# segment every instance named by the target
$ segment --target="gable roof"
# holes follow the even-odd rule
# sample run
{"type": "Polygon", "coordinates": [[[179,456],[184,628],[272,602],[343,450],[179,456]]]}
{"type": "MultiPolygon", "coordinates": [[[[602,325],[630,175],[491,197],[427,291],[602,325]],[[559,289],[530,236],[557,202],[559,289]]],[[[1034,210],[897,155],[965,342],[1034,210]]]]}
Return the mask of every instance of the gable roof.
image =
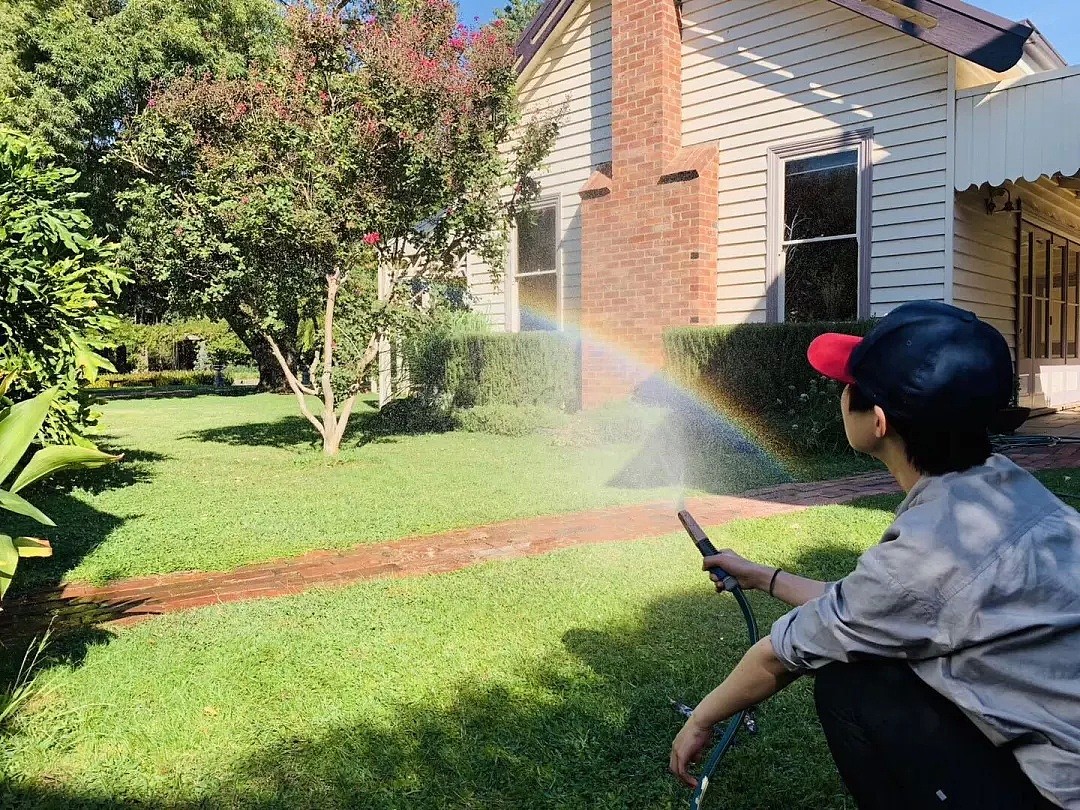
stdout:
{"type": "MultiPolygon", "coordinates": [[[[1003,72],[1015,66],[1023,56],[1025,44],[1035,31],[1032,25],[1009,20],[958,0],[829,0],[835,4],[996,72],[1003,72]]],[[[520,74],[543,47],[551,33],[577,0],[546,0],[537,15],[523,33],[516,47],[517,67],[520,74]]]]}

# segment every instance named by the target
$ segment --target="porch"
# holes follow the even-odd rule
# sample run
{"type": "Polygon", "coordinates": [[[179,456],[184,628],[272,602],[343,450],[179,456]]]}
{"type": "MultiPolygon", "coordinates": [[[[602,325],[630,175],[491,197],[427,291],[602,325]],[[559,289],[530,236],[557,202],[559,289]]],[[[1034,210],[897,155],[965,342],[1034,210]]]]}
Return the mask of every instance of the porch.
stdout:
{"type": "Polygon", "coordinates": [[[1036,410],[1058,409],[1080,404],[1080,140],[1080,132],[1070,120],[1070,111],[1080,109],[1080,67],[1071,67],[957,93],[955,186],[957,190],[955,298],[996,324],[1010,341],[1017,364],[1019,404],[1036,410]]]}

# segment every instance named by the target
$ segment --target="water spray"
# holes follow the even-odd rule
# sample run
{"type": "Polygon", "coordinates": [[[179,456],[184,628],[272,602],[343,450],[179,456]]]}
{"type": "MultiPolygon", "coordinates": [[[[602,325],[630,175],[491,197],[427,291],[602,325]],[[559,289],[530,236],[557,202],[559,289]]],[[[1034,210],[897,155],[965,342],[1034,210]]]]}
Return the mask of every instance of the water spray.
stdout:
{"type": "MultiPolygon", "coordinates": [[[[719,734],[719,740],[712,750],[703,767],[690,803],[691,810],[699,810],[712,775],[724,754],[734,745],[736,732],[744,725],[749,733],[756,733],[758,729],[754,713],[754,706],[733,715],[719,734]]],[[[711,570],[718,576],[726,592],[731,593],[741,608],[747,627],[749,643],[752,647],[758,640],[757,624],[748,601],[736,578],[721,568],[715,567],[711,570]]],[[[715,556],[719,553],[704,531],[693,517],[684,507],[680,500],[678,518],[703,557],[715,556]]],[[[673,700],[672,704],[676,711],[688,718],[691,711],[685,704],[673,700]]]]}

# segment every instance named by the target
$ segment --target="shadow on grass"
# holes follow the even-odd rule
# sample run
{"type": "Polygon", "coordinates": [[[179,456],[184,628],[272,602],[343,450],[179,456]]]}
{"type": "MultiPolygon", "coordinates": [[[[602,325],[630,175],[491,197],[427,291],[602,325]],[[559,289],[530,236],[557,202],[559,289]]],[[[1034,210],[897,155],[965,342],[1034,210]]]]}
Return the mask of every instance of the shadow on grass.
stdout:
{"type": "MultiPolygon", "coordinates": [[[[683,722],[668,706],[671,697],[694,702],[706,693],[732,668],[746,648],[742,620],[732,599],[715,595],[705,580],[699,592],[662,598],[649,606],[637,621],[566,631],[562,650],[531,664],[517,677],[487,683],[485,678],[439,685],[439,692],[452,691],[452,698],[430,706],[421,695],[395,706],[391,721],[359,718],[313,735],[282,733],[277,743],[232,766],[227,773],[201,783],[217,786],[208,794],[149,798],[141,804],[125,804],[123,796],[81,795],[47,783],[9,783],[0,788],[0,803],[9,808],[194,807],[396,809],[401,808],[619,808],[685,808],[690,794],[665,772],[671,740],[683,722]]],[[[726,759],[712,786],[712,806],[735,805],[742,808],[843,808],[840,787],[815,719],[806,684],[800,684],[760,709],[761,734],[743,741],[726,759]]],[[[758,604],[763,626],[780,611],[758,604]]]]}
{"type": "Polygon", "coordinates": [[[95,469],[75,471],[57,474],[38,487],[38,491],[48,496],[75,490],[96,494],[152,481],[155,477],[154,464],[169,459],[169,456],[156,452],[121,446],[111,445],[107,438],[98,445],[103,451],[123,457],[119,462],[95,469]]]}
{"type": "Polygon", "coordinates": [[[123,400],[190,398],[213,396],[235,397],[252,395],[262,393],[257,386],[247,385],[236,385],[219,389],[209,386],[197,386],[191,387],[173,386],[130,388],[94,389],[93,394],[102,401],[123,400]]]}
{"type": "Polygon", "coordinates": [[[20,517],[5,524],[5,531],[11,530],[20,534],[47,537],[51,542],[54,551],[51,557],[30,559],[21,562],[9,593],[12,597],[37,589],[58,584],[66,573],[75,567],[125,522],[124,518],[96,509],[73,494],[53,494],[32,501],[58,525],[46,528],[20,517]]]}
{"type": "Polygon", "coordinates": [[[668,414],[644,439],[638,453],[609,481],[609,485],[633,489],[663,487],[671,487],[717,494],[738,492],[791,480],[785,468],[754,442],[750,436],[731,421],[658,375],[645,383],[635,394],[635,401],[645,405],[664,408],[668,414]]]}
{"type": "Polygon", "coordinates": [[[184,439],[238,446],[259,447],[286,447],[309,446],[313,448],[317,446],[319,437],[312,424],[300,415],[284,417],[272,422],[248,423],[205,429],[183,436],[184,439]]]}
{"type": "MultiPolygon", "coordinates": [[[[565,631],[561,650],[529,663],[515,675],[438,684],[438,692],[453,696],[434,705],[419,694],[394,706],[390,718],[359,718],[309,735],[282,731],[275,743],[217,773],[203,775],[192,783],[212,786],[204,793],[129,798],[130,793],[81,793],[56,782],[0,780],[0,806],[7,808],[169,808],[173,810],[226,807],[284,810],[295,808],[396,810],[401,807],[503,810],[526,808],[682,809],[690,795],[665,772],[670,743],[683,721],[669,708],[669,697],[694,704],[726,676],[747,648],[743,621],[733,598],[715,594],[704,576],[700,590],[655,599],[635,619],[565,631]]],[[[815,717],[807,678],[759,707],[759,735],[743,734],[714,777],[708,806],[788,810],[849,808],[815,717]]],[[[850,548],[821,546],[792,561],[791,567],[800,574],[832,580],[846,575],[858,559],[850,548]]],[[[750,594],[762,633],[788,608],[758,594],[750,594]]],[[[91,645],[109,640],[90,631],[73,641],[68,660],[77,663],[91,645]]]]}
{"type": "MultiPolygon", "coordinates": [[[[318,450],[321,446],[321,439],[312,424],[304,416],[296,415],[282,418],[273,422],[249,423],[206,429],[185,435],[184,439],[224,444],[233,446],[290,448],[307,447],[318,450]]],[[[360,412],[352,415],[342,444],[342,448],[363,446],[375,443],[393,443],[398,437],[429,432],[445,432],[440,430],[425,430],[412,427],[400,427],[382,418],[378,412],[360,412]]]]}

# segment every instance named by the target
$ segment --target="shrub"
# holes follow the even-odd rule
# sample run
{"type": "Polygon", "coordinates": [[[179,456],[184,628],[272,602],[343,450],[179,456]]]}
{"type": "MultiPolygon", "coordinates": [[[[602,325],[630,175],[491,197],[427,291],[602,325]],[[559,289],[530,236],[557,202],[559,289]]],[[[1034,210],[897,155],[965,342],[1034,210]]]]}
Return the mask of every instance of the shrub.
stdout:
{"type": "Polygon", "coordinates": [[[579,401],[579,365],[577,342],[559,333],[454,333],[450,330],[434,328],[412,342],[408,358],[410,384],[418,396],[430,402],[438,402],[448,407],[465,408],[495,404],[544,406],[564,410],[575,410],[579,401]]]}
{"type": "MultiPolygon", "coordinates": [[[[216,373],[212,371],[151,371],[120,374],[101,375],[90,387],[96,389],[117,388],[214,386],[216,373]]],[[[222,373],[224,385],[232,385],[233,379],[228,373],[222,373]]]]}
{"type": "Polygon", "coordinates": [[[113,247],[94,235],[92,223],[80,207],[84,195],[75,191],[76,172],[56,165],[48,147],[38,140],[0,126],[0,302],[0,373],[18,373],[10,389],[11,400],[18,401],[55,388],[56,393],[38,439],[51,444],[89,444],[82,434],[95,420],[88,398],[79,391],[85,382],[93,382],[100,369],[114,370],[101,353],[112,346],[110,333],[118,321],[112,313],[126,273],[115,265],[113,247]]]}
{"type": "Polygon", "coordinates": [[[127,369],[122,367],[121,371],[169,370],[175,368],[175,349],[178,344],[190,339],[199,344],[197,351],[205,355],[204,362],[211,364],[219,363],[233,365],[249,364],[252,360],[251,355],[241,341],[224,322],[205,319],[189,319],[155,324],[137,324],[122,320],[111,333],[116,344],[125,348],[127,369]]]}
{"type": "Polygon", "coordinates": [[[566,417],[561,411],[546,406],[524,405],[519,406],[502,403],[494,403],[456,411],[454,415],[455,426],[462,431],[508,436],[523,436],[562,424],[566,417]]]}
{"type": "Polygon", "coordinates": [[[658,426],[664,415],[660,409],[631,401],[609,403],[597,408],[575,414],[561,426],[555,435],[555,445],[575,447],[591,447],[638,442],[643,440],[658,426]]]}
{"type": "Polygon", "coordinates": [[[681,328],[668,331],[664,337],[669,373],[678,381],[740,415],[771,444],[782,450],[802,455],[837,451],[847,447],[838,402],[840,386],[819,376],[807,363],[806,350],[815,337],[831,330],[865,335],[872,322],[761,325],[752,324],[727,327],[681,328]]]}
{"type": "Polygon", "coordinates": [[[367,431],[376,434],[408,434],[448,432],[454,428],[454,420],[450,411],[439,406],[417,397],[407,397],[391,401],[381,408],[367,423],[367,431]]]}

